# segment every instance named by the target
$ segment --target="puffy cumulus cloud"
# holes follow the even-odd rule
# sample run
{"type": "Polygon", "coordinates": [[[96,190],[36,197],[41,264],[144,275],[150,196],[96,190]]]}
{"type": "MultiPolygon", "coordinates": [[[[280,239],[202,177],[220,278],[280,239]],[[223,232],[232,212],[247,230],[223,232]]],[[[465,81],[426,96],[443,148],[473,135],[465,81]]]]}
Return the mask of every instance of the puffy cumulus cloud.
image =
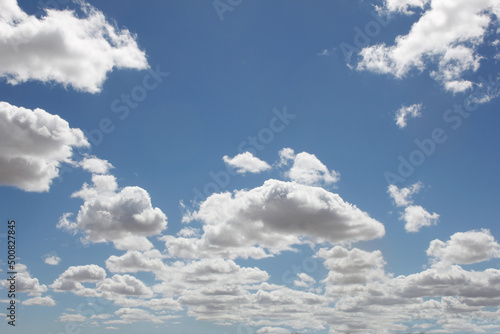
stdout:
{"type": "Polygon", "coordinates": [[[104,269],[96,265],[92,264],[92,265],[75,266],[71,266],[58,277],[53,283],[53,284],[49,286],[57,292],[68,291],[84,291],[84,286],[80,283],[89,283],[87,282],[95,283],[104,280],[106,277],[106,273],[104,269]]]}
{"type": "Polygon", "coordinates": [[[126,273],[133,273],[141,271],[150,272],[160,272],[166,269],[166,265],[162,261],[162,256],[160,252],[156,250],[146,252],[130,251],[121,256],[111,255],[106,261],[106,267],[111,272],[126,273]]]}
{"type": "Polygon", "coordinates": [[[382,237],[385,233],[384,226],[354,205],[347,203],[338,195],[327,191],[323,188],[299,184],[294,182],[285,182],[271,179],[266,181],[263,186],[248,190],[213,194],[200,204],[199,210],[184,217],[185,222],[196,220],[203,222],[203,235],[199,238],[188,238],[168,236],[162,237],[170,255],[189,258],[220,256],[227,258],[247,257],[260,258],[270,256],[266,249],[272,254],[292,249],[292,245],[304,243],[308,240],[321,242],[326,241],[334,243],[376,239],[382,237]]]}
{"type": "Polygon", "coordinates": [[[71,86],[77,90],[93,93],[99,92],[108,72],[115,68],[121,68],[144,69],[148,67],[145,53],[139,49],[135,37],[126,29],[119,30],[112,24],[108,23],[103,13],[83,2],[78,2],[80,6],[79,11],[46,9],[44,15],[39,17],[25,13],[18,5],[16,0],[2,0],[0,4],[0,76],[5,78],[9,84],[17,84],[32,80],[61,83],[64,87],[71,86]]]}
{"type": "Polygon", "coordinates": [[[61,259],[60,257],[53,255],[46,255],[44,258],[44,263],[51,265],[58,265],[60,263],[61,259]]]}
{"type": "Polygon", "coordinates": [[[407,125],[407,118],[413,118],[420,117],[421,115],[421,111],[423,107],[422,103],[418,103],[420,104],[415,104],[408,106],[401,106],[401,108],[396,112],[395,119],[396,123],[399,128],[405,128],[407,125]]]}
{"type": "Polygon", "coordinates": [[[437,222],[440,216],[436,213],[431,214],[427,211],[421,206],[416,205],[412,205],[405,208],[405,211],[401,215],[400,220],[405,220],[405,230],[408,232],[418,232],[421,228],[425,226],[429,226],[437,224],[437,222]]]}
{"type": "Polygon", "coordinates": [[[79,166],[85,170],[93,174],[106,174],[108,173],[110,169],[114,168],[114,166],[106,160],[101,159],[94,156],[87,156],[79,162],[79,166]]]}
{"type": "Polygon", "coordinates": [[[152,243],[146,238],[161,233],[167,226],[166,215],[158,208],[153,208],[149,194],[143,188],[130,186],[119,190],[114,175],[92,175],[93,185],[84,184],[83,188],[71,196],[84,199],[84,203],[81,207],[75,222],[70,222],[67,214],[63,215],[59,222],[58,227],[72,231],[83,230],[86,234],[86,241],[98,243],[111,241],[118,250],[147,250],[152,248],[152,243]]]}
{"type": "Polygon", "coordinates": [[[432,240],[429,247],[427,250],[427,255],[434,257],[436,260],[445,261],[458,264],[471,264],[490,260],[490,259],[500,257],[500,246],[495,240],[488,229],[481,229],[483,230],[475,231],[459,232],[452,235],[448,241],[444,242],[438,239],[432,240]]]}
{"type": "MultiPolygon", "coordinates": [[[[234,309],[245,308],[251,301],[249,300],[251,293],[244,287],[261,283],[269,279],[269,274],[257,268],[247,268],[241,267],[232,260],[216,259],[204,259],[197,261],[178,261],[160,266],[149,266],[146,271],[154,272],[156,280],[160,282],[151,288],[154,292],[162,297],[149,299],[143,295],[119,295],[115,293],[111,296],[102,295],[113,299],[115,304],[124,308],[149,308],[156,311],[164,310],[179,311],[186,307],[189,315],[199,319],[204,318],[211,321],[227,321],[228,314],[234,323],[236,318],[243,319],[243,315],[238,310],[238,315],[229,315],[234,309]]],[[[103,284],[98,284],[98,290],[103,292],[103,284]]],[[[159,320],[163,320],[162,316],[158,316],[159,320]]],[[[169,315],[170,319],[177,316],[169,315]]]]}
{"type": "Polygon", "coordinates": [[[251,173],[259,173],[271,169],[271,166],[267,162],[263,161],[256,157],[250,152],[246,152],[239,154],[232,158],[226,155],[223,158],[223,160],[227,166],[236,169],[236,172],[240,174],[251,173]]]}
{"type": "Polygon", "coordinates": [[[54,300],[50,296],[47,296],[43,297],[35,297],[27,299],[23,301],[22,302],[23,305],[30,305],[49,306],[55,306],[56,304],[54,300]]]}
{"type": "Polygon", "coordinates": [[[70,128],[68,122],[56,115],[51,114],[41,109],[32,110],[12,105],[6,102],[0,102],[0,184],[16,187],[26,191],[39,192],[48,191],[52,182],[58,175],[61,163],[72,163],[72,147],[88,147],[89,143],[80,129],[70,128]]]}
{"type": "Polygon", "coordinates": [[[500,297],[500,270],[490,268],[483,271],[468,271],[456,265],[438,265],[418,273],[405,276],[399,276],[393,279],[390,283],[395,295],[404,298],[436,297],[451,296],[455,296],[466,305],[473,306],[500,306],[498,298],[500,297]],[[487,299],[491,300],[485,303],[487,299]]]}
{"type": "MultiPolygon", "coordinates": [[[[37,278],[32,277],[27,268],[27,266],[21,263],[16,263],[16,266],[15,266],[17,274],[15,276],[15,288],[16,292],[23,292],[27,293],[31,296],[35,296],[39,297],[43,293],[49,290],[45,284],[41,284],[37,278]]],[[[7,279],[10,275],[0,281],[0,285],[10,289],[10,283],[7,279]]]]}
{"type": "Polygon", "coordinates": [[[500,270],[490,268],[483,271],[467,271],[459,266],[437,261],[431,268],[414,274],[397,276],[381,271],[384,264],[380,251],[368,252],[356,249],[349,251],[337,246],[330,250],[321,249],[316,256],[325,258],[325,266],[329,271],[326,279],[321,281],[325,286],[326,296],[334,296],[331,308],[323,309],[314,315],[329,324],[330,331],[342,333],[392,333],[392,331],[405,332],[420,332],[422,328],[437,333],[454,332],[461,330],[469,332],[486,332],[490,329],[499,326],[498,315],[500,303],[500,270]],[[343,282],[330,278],[339,272],[345,272],[346,276],[360,274],[343,282]],[[411,328],[407,325],[412,323],[416,325],[411,328]],[[488,311],[484,307],[494,308],[488,311]],[[371,273],[379,271],[375,276],[371,273]],[[345,263],[338,260],[344,259],[345,263]],[[363,273],[367,278],[362,278],[363,273]]]}
{"type": "Polygon", "coordinates": [[[258,268],[252,268],[242,267],[231,260],[225,260],[221,258],[216,258],[212,259],[203,259],[196,261],[191,261],[187,262],[177,261],[171,264],[159,272],[155,272],[157,280],[163,282],[153,287],[153,291],[164,295],[168,297],[183,295],[185,291],[191,290],[208,289],[212,291],[221,291],[228,287],[236,287],[240,285],[244,285],[260,283],[266,281],[269,277],[268,273],[258,268]]]}
{"type": "MultiPolygon", "coordinates": [[[[292,288],[281,285],[268,283],[269,274],[258,268],[244,268],[233,261],[219,258],[184,261],[167,259],[156,250],[145,252],[130,251],[118,257],[111,257],[107,261],[121,272],[149,271],[155,274],[156,284],[149,288],[134,277],[127,275],[117,275],[97,283],[97,289],[107,294],[120,309],[115,314],[119,319],[103,319],[107,325],[146,322],[161,323],[185,313],[199,321],[209,321],[219,325],[244,324],[251,327],[253,332],[266,333],[304,332],[329,331],[333,333],[353,333],[432,332],[436,333],[457,332],[461,328],[468,332],[487,332],[499,326],[498,315],[500,304],[500,270],[491,268],[482,271],[466,270],[448,261],[433,262],[430,268],[413,274],[396,276],[384,271],[385,262],[381,252],[335,246],[331,248],[320,248],[317,252],[315,258],[323,259],[324,269],[306,273],[299,272],[292,288]],[[300,290],[314,284],[314,289],[305,292],[300,290]]],[[[486,238],[484,243],[490,242],[492,238],[486,238]]]]}
{"type": "Polygon", "coordinates": [[[228,285],[216,289],[206,288],[188,291],[179,298],[180,303],[188,307],[188,315],[195,317],[199,320],[214,321],[221,324],[240,322],[248,323],[253,326],[287,326],[299,329],[311,328],[316,329],[325,329],[323,325],[312,315],[328,304],[328,298],[309,292],[299,291],[284,287],[264,283],[247,289],[243,285],[237,286],[228,285]],[[250,323],[248,319],[253,319],[250,323]]]}
{"type": "Polygon", "coordinates": [[[328,275],[322,282],[327,284],[327,294],[339,296],[361,290],[358,285],[364,285],[378,280],[381,281],[387,277],[384,270],[385,261],[380,251],[367,252],[356,248],[348,250],[340,246],[336,246],[328,250],[323,248],[318,251],[316,256],[325,260],[324,265],[329,271],[328,275]]]}
{"type": "Polygon", "coordinates": [[[455,93],[464,91],[472,87],[472,83],[461,78],[465,73],[477,71],[480,66],[481,55],[477,53],[478,47],[482,45],[490,29],[498,29],[498,15],[500,11],[496,0],[480,0],[476,1],[462,0],[451,1],[443,0],[387,0],[382,10],[388,12],[398,12],[412,13],[410,8],[423,8],[420,18],[413,25],[408,34],[396,37],[394,45],[390,46],[383,44],[376,45],[364,48],[360,53],[361,60],[358,64],[358,69],[393,75],[398,78],[406,76],[410,70],[415,69],[422,71],[427,68],[437,67],[429,74],[443,84],[446,89],[455,93]]]}
{"type": "Polygon", "coordinates": [[[148,287],[141,281],[135,277],[130,275],[115,275],[111,277],[97,283],[97,291],[102,292],[102,296],[107,299],[113,299],[119,297],[120,295],[129,296],[145,297],[145,298],[154,296],[152,290],[148,287]]]}
{"type": "Polygon", "coordinates": [[[405,221],[405,230],[408,232],[418,232],[423,227],[437,224],[440,215],[436,213],[431,214],[421,206],[415,205],[411,205],[413,202],[412,196],[420,191],[423,185],[420,181],[408,187],[399,189],[396,185],[389,185],[387,192],[394,201],[394,204],[399,207],[405,207],[404,213],[402,211],[399,220],[405,221]]]}
{"type": "Polygon", "coordinates": [[[387,191],[390,196],[394,201],[394,202],[398,207],[403,206],[407,206],[413,203],[413,201],[411,198],[412,195],[418,193],[423,186],[422,182],[418,182],[408,187],[403,188],[399,188],[393,184],[388,186],[388,190],[387,191]]]}
{"type": "Polygon", "coordinates": [[[302,184],[311,185],[329,185],[338,182],[341,174],[333,170],[329,171],[327,167],[313,154],[302,152],[294,156],[293,150],[288,149],[283,149],[280,153],[280,160],[285,162],[293,156],[293,166],[284,174],[291,180],[302,184]]]}

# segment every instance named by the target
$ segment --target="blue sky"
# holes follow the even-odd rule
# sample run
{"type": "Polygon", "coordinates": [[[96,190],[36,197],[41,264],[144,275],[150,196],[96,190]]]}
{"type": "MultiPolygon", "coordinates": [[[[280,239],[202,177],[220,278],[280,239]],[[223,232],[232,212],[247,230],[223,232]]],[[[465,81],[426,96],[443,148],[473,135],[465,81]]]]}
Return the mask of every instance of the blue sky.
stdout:
{"type": "Polygon", "coordinates": [[[500,197],[498,113],[500,41],[498,37],[500,10],[497,1],[387,0],[368,2],[353,0],[307,2],[218,0],[211,2],[108,1],[94,2],[0,0],[0,198],[2,205],[0,288],[3,316],[9,302],[7,282],[7,220],[16,220],[16,327],[10,326],[8,316],[0,324],[1,331],[63,333],[269,333],[497,333],[500,298],[500,252],[497,208],[500,197]]]}

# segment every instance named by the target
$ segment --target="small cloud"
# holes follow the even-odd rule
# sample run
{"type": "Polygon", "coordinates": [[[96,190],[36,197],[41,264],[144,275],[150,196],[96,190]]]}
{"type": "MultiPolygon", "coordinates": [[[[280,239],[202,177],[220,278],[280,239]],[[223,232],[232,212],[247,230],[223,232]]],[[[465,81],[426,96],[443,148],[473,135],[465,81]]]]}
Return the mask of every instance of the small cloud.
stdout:
{"type": "Polygon", "coordinates": [[[329,56],[330,54],[330,52],[326,49],[323,50],[323,51],[317,54],[317,55],[322,56],[329,56]]]}
{"type": "Polygon", "coordinates": [[[55,301],[49,296],[45,296],[47,297],[34,297],[23,301],[22,304],[25,305],[31,305],[48,306],[52,306],[56,305],[55,301]]]}
{"type": "Polygon", "coordinates": [[[61,259],[60,257],[56,256],[55,255],[51,256],[47,254],[44,259],[44,261],[46,264],[53,265],[58,265],[60,263],[61,259]]]}
{"type": "Polygon", "coordinates": [[[423,107],[422,103],[418,103],[420,104],[414,104],[410,106],[401,106],[401,107],[396,113],[395,117],[396,123],[401,129],[407,126],[407,118],[414,118],[422,116],[420,111],[421,111],[423,107]]]}
{"type": "Polygon", "coordinates": [[[250,173],[259,173],[271,169],[271,166],[267,162],[263,161],[256,157],[250,152],[246,152],[239,154],[232,158],[226,155],[222,158],[225,164],[231,167],[236,169],[237,173],[241,174],[250,173]]]}
{"type": "Polygon", "coordinates": [[[279,151],[279,153],[280,161],[278,165],[280,166],[287,165],[289,161],[295,159],[295,154],[293,149],[289,148],[283,148],[283,149],[279,151]]]}
{"type": "Polygon", "coordinates": [[[399,188],[393,184],[388,186],[388,190],[387,191],[392,199],[393,199],[395,204],[399,207],[403,206],[407,206],[413,203],[411,196],[419,192],[423,185],[421,182],[418,182],[409,187],[403,188],[399,188]]]}
{"type": "Polygon", "coordinates": [[[107,174],[110,169],[114,168],[114,166],[106,160],[100,159],[94,156],[88,156],[83,159],[83,160],[79,162],[79,166],[83,168],[85,170],[93,174],[107,174]]]}
{"type": "Polygon", "coordinates": [[[87,320],[87,317],[83,316],[85,315],[75,314],[68,314],[64,313],[59,317],[59,321],[64,322],[83,322],[87,320]]]}
{"type": "Polygon", "coordinates": [[[287,171],[285,175],[290,179],[295,182],[307,185],[319,185],[324,184],[326,185],[333,184],[339,181],[340,177],[340,173],[334,170],[329,171],[326,165],[325,165],[313,154],[302,152],[297,155],[293,154],[293,150],[289,149],[291,151],[285,151],[287,148],[280,151],[281,162],[288,162],[285,160],[294,159],[293,165],[289,171],[287,171]]]}
{"type": "Polygon", "coordinates": [[[406,222],[405,227],[406,232],[418,232],[421,227],[435,225],[440,217],[436,212],[431,214],[427,211],[421,206],[415,205],[410,206],[406,207],[404,213],[403,212],[399,220],[403,220],[406,222]]]}

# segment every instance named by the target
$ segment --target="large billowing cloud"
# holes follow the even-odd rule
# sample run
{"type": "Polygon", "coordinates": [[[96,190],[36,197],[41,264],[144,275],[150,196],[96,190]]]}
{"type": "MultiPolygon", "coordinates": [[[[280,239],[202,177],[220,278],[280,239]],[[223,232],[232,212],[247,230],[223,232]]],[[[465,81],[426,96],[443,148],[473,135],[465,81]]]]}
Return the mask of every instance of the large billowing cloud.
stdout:
{"type": "Polygon", "coordinates": [[[464,75],[475,71],[479,68],[482,57],[476,50],[482,45],[487,34],[492,26],[495,31],[498,27],[498,17],[500,13],[500,8],[497,0],[457,0],[453,1],[443,0],[387,0],[382,10],[389,12],[401,12],[412,15],[412,9],[418,9],[421,15],[418,21],[414,23],[407,35],[398,36],[392,46],[381,44],[364,48],[360,53],[361,59],[358,65],[358,69],[393,75],[398,78],[405,77],[413,68],[422,71],[429,68],[431,76],[443,84],[446,90],[454,92],[461,92],[473,87],[473,82],[463,79],[464,75]]]}
{"type": "Polygon", "coordinates": [[[146,238],[161,233],[167,226],[166,215],[158,208],[154,208],[151,203],[151,199],[147,191],[139,187],[131,186],[119,189],[114,176],[110,175],[92,175],[93,185],[84,184],[83,188],[71,196],[82,198],[84,202],[76,218],[76,222],[69,221],[69,215],[65,214],[61,217],[58,227],[74,231],[81,230],[85,232],[87,241],[98,243],[111,241],[117,249],[130,250],[146,250],[152,248],[152,243],[146,238]]]}
{"type": "Polygon", "coordinates": [[[201,256],[221,256],[226,258],[247,257],[259,258],[270,256],[264,249],[274,253],[292,249],[292,245],[304,243],[306,240],[319,242],[326,241],[333,243],[368,240],[382,237],[386,233],[383,225],[355,206],[346,202],[338,195],[327,191],[323,188],[269,179],[262,186],[249,190],[213,194],[201,204],[199,210],[184,217],[184,222],[199,221],[203,223],[203,234],[201,238],[190,238],[167,236],[163,237],[170,254],[181,257],[194,258],[201,256]]]}
{"type": "MultiPolygon", "coordinates": [[[[483,271],[466,270],[451,263],[443,251],[439,253],[439,261],[433,261],[431,268],[414,274],[395,276],[384,271],[384,261],[380,251],[367,252],[356,248],[349,250],[337,246],[331,249],[320,249],[316,257],[325,259],[324,265],[330,271],[323,281],[326,296],[336,297],[334,305],[329,311],[325,310],[317,315],[328,323],[331,331],[342,333],[390,333],[387,328],[400,332],[421,332],[423,328],[429,333],[466,332],[485,332],[499,326],[496,316],[500,305],[500,270],[490,268],[483,271]]],[[[460,245],[465,247],[460,258],[454,260],[471,263],[492,258],[492,251],[498,248],[492,236],[485,231],[470,231],[451,238],[444,247],[454,247],[453,243],[459,240],[460,245]],[[486,242],[487,246],[480,250],[478,245],[481,241],[486,242]],[[472,259],[464,254],[472,250],[474,254],[472,259]]],[[[442,246],[432,242],[427,254],[434,256],[435,249],[442,246]]]]}
{"type": "Polygon", "coordinates": [[[0,5],[0,77],[4,77],[9,84],[17,84],[31,80],[60,83],[65,86],[71,86],[77,90],[93,93],[99,92],[108,72],[115,68],[121,68],[144,69],[148,67],[145,53],[139,49],[134,36],[126,29],[117,29],[113,24],[109,23],[101,12],[87,4],[79,1],[81,13],[70,10],[61,10],[47,9],[42,17],[30,16],[20,8],[16,0],[1,0],[0,5]]]}
{"type": "MultiPolygon", "coordinates": [[[[269,283],[270,274],[258,268],[244,268],[233,261],[219,258],[183,261],[168,259],[157,250],[142,252],[130,251],[120,256],[111,256],[105,263],[110,272],[126,273],[107,278],[102,274],[93,275],[86,266],[70,270],[60,276],[74,281],[95,283],[95,293],[111,300],[121,308],[114,314],[103,314],[106,325],[147,321],[161,323],[179,316],[172,312],[186,310],[188,316],[222,325],[244,324],[247,331],[277,333],[328,330],[333,333],[347,333],[434,332],[439,333],[464,331],[471,332],[483,332],[499,326],[497,314],[500,303],[500,271],[492,268],[482,271],[466,270],[453,263],[471,263],[493,258],[499,246],[488,231],[482,230],[453,235],[448,242],[440,244],[432,241],[428,251],[432,267],[413,274],[396,276],[385,271],[385,261],[380,250],[368,251],[340,246],[319,249],[310,260],[319,262],[312,266],[300,266],[296,275],[289,276],[301,279],[294,282],[293,288],[285,286],[276,276],[273,284],[269,283]],[[132,274],[140,271],[154,273],[155,284],[149,287],[132,274]],[[459,259],[448,259],[454,247],[465,248],[459,259]]],[[[83,295],[78,289],[72,292],[83,295]]],[[[101,267],[96,273],[105,271],[101,267]]]]}
{"type": "Polygon", "coordinates": [[[90,146],[83,133],[80,129],[70,128],[68,123],[59,116],[50,114],[41,109],[30,110],[25,108],[14,106],[5,102],[0,102],[0,184],[14,186],[26,191],[32,191],[37,192],[48,191],[52,182],[58,175],[61,163],[72,163],[72,147],[85,147],[90,146]]]}

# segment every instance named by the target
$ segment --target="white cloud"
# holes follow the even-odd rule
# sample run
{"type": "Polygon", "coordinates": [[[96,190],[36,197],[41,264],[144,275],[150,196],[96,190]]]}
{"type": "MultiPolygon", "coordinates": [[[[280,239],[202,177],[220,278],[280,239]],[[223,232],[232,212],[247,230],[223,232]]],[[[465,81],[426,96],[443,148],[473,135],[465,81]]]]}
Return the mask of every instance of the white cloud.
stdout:
{"type": "Polygon", "coordinates": [[[286,165],[287,165],[289,161],[294,159],[295,158],[295,154],[293,149],[289,148],[283,148],[283,149],[279,151],[279,155],[280,159],[279,166],[286,165]]]}
{"type": "Polygon", "coordinates": [[[385,9],[390,12],[401,12],[407,14],[413,14],[413,11],[409,9],[411,8],[418,8],[423,9],[426,4],[431,0],[385,0],[385,9]]]}
{"type": "Polygon", "coordinates": [[[392,12],[396,11],[410,13],[409,7],[418,7],[424,9],[418,21],[414,23],[408,34],[396,37],[394,46],[388,46],[381,44],[364,48],[360,53],[361,59],[358,65],[358,69],[393,75],[398,78],[405,77],[413,68],[422,71],[428,68],[438,67],[430,72],[431,76],[443,84],[448,91],[457,92],[467,90],[471,86],[461,78],[465,73],[478,71],[482,56],[477,53],[478,47],[483,44],[486,35],[491,24],[498,27],[498,22],[493,18],[499,13],[497,0],[456,0],[451,2],[447,0],[391,0],[386,2],[382,11],[392,12]]]}
{"type": "Polygon", "coordinates": [[[160,234],[167,226],[166,215],[158,208],[153,208],[149,194],[143,189],[139,187],[126,187],[120,190],[116,182],[116,178],[111,175],[92,175],[93,185],[84,184],[83,188],[71,196],[84,199],[84,203],[81,207],[75,222],[68,222],[68,214],[63,215],[57,227],[74,231],[83,230],[86,234],[86,240],[95,243],[112,241],[117,249],[126,250],[147,250],[152,248],[152,244],[146,237],[160,234]]]}
{"type": "Polygon", "coordinates": [[[135,277],[130,275],[115,275],[111,277],[97,283],[97,291],[102,292],[104,298],[108,299],[112,299],[117,298],[118,295],[133,296],[138,296],[148,298],[153,296],[152,290],[148,287],[141,281],[135,277]]]}
{"type": "Polygon", "coordinates": [[[85,170],[93,174],[106,174],[108,173],[110,169],[114,168],[113,165],[106,160],[100,159],[94,156],[88,156],[83,159],[83,160],[79,162],[79,166],[83,168],[85,170]]]}
{"type": "Polygon", "coordinates": [[[431,214],[425,210],[422,206],[414,205],[406,207],[404,213],[403,212],[399,220],[403,220],[406,222],[405,227],[406,232],[418,232],[421,227],[435,225],[439,218],[439,214],[435,213],[431,214]]]}
{"type": "Polygon", "coordinates": [[[250,152],[245,152],[239,154],[232,158],[231,158],[226,155],[222,158],[225,164],[231,167],[236,169],[237,173],[244,174],[248,172],[251,173],[259,173],[270,169],[271,167],[267,162],[263,161],[256,157],[250,152]]]}
{"type": "Polygon", "coordinates": [[[483,229],[479,231],[458,232],[452,235],[448,241],[444,242],[438,239],[431,241],[429,248],[427,250],[427,254],[434,257],[439,260],[443,261],[447,261],[458,264],[472,264],[500,257],[500,246],[491,234],[489,230],[483,229]]]}
{"type": "Polygon", "coordinates": [[[268,273],[256,267],[252,268],[241,267],[232,260],[225,260],[221,258],[216,258],[212,259],[204,259],[188,262],[176,261],[165,267],[163,270],[155,272],[156,279],[162,282],[153,287],[153,291],[168,297],[178,297],[186,295],[187,292],[193,293],[197,291],[205,296],[208,301],[218,295],[228,295],[232,293],[237,293],[242,291],[242,286],[259,283],[266,281],[269,277],[268,273]]]}
{"type": "Polygon", "coordinates": [[[356,285],[365,284],[378,280],[383,280],[386,276],[384,270],[385,261],[380,251],[367,252],[356,248],[348,250],[340,246],[336,246],[331,249],[320,249],[317,253],[317,257],[325,259],[324,265],[329,271],[328,275],[322,282],[327,284],[327,294],[339,296],[348,294],[359,289],[356,285]]]}
{"type": "Polygon", "coordinates": [[[144,322],[142,321],[157,323],[162,323],[161,318],[154,315],[145,310],[136,308],[121,308],[114,313],[120,316],[122,320],[126,321],[127,323],[138,322],[144,322]]]}
{"type": "Polygon", "coordinates": [[[292,333],[288,330],[283,328],[277,327],[266,326],[259,329],[256,333],[259,334],[289,334],[292,333]]]}
{"type": "Polygon", "coordinates": [[[5,78],[9,84],[17,84],[32,80],[60,83],[65,86],[71,86],[77,90],[93,93],[99,92],[108,72],[115,68],[121,68],[144,69],[148,67],[145,53],[138,48],[135,38],[127,29],[118,30],[113,24],[108,23],[105,17],[101,12],[89,5],[79,1],[80,11],[47,9],[42,17],[27,14],[18,5],[16,0],[2,0],[0,4],[0,76],[5,78]]]}
{"type": "Polygon", "coordinates": [[[408,106],[403,106],[397,111],[395,116],[396,124],[397,124],[399,128],[403,128],[407,126],[407,118],[410,117],[412,118],[421,117],[422,103],[418,103],[420,104],[415,104],[408,106]]]}
{"type": "Polygon", "coordinates": [[[292,245],[303,243],[307,240],[311,241],[346,242],[379,238],[386,233],[383,225],[355,206],[345,202],[339,195],[327,191],[322,188],[270,179],[266,181],[263,186],[248,190],[213,194],[200,204],[199,210],[184,217],[184,222],[196,220],[203,222],[203,234],[201,238],[178,238],[171,236],[162,237],[170,254],[181,257],[192,258],[211,256],[221,256],[227,258],[246,257],[261,258],[269,256],[265,249],[275,254],[285,250],[291,250],[292,245]]]}
{"type": "Polygon", "coordinates": [[[0,102],[0,184],[14,186],[26,191],[40,192],[49,190],[52,180],[58,176],[60,163],[71,163],[72,147],[87,147],[89,144],[80,129],[70,128],[68,122],[56,115],[52,115],[41,109],[30,110],[25,108],[14,106],[6,102],[0,102]]]}
{"type": "Polygon", "coordinates": [[[464,92],[472,88],[474,84],[470,81],[466,80],[454,80],[446,82],[445,83],[445,89],[454,93],[464,92]]]}
{"type": "Polygon", "coordinates": [[[137,251],[129,251],[125,254],[121,256],[110,256],[106,261],[106,266],[110,272],[126,273],[133,273],[143,271],[159,272],[165,269],[165,265],[161,259],[162,255],[156,250],[142,253],[137,251]]]}
{"type": "MultiPolygon", "coordinates": [[[[384,271],[385,262],[380,250],[366,251],[357,248],[349,249],[339,246],[319,249],[314,258],[324,259],[324,264],[327,274],[323,276],[324,269],[297,273],[297,290],[280,285],[268,283],[269,274],[258,268],[244,268],[232,261],[218,258],[189,261],[172,261],[160,264],[163,255],[156,250],[141,253],[132,251],[120,256],[110,256],[108,268],[118,268],[120,272],[148,271],[154,273],[157,284],[149,288],[136,278],[128,275],[118,275],[97,284],[99,289],[120,308],[115,313],[120,319],[104,320],[107,325],[146,322],[161,323],[184,314],[202,321],[209,321],[220,325],[239,324],[249,325],[257,333],[286,333],[328,331],[338,333],[387,333],[387,328],[399,332],[419,332],[423,330],[436,333],[455,332],[460,328],[473,332],[487,332],[498,325],[498,307],[500,303],[500,270],[490,268],[483,271],[468,271],[443,259],[453,252],[452,247],[464,247],[463,253],[470,251],[482,258],[490,257],[488,249],[499,249],[488,231],[482,230],[480,237],[466,232],[467,237],[452,236],[446,246],[446,251],[429,255],[438,257],[439,261],[434,261],[431,268],[414,274],[395,276],[384,271]],[[480,242],[489,245],[480,251],[480,242]],[[160,297],[151,298],[151,291],[160,297]],[[303,287],[311,291],[300,291],[303,287]]],[[[69,321],[71,315],[65,315],[65,319],[69,321]]],[[[458,255],[463,259],[467,255],[458,255]]]]}
{"type": "MultiPolygon", "coordinates": [[[[29,293],[30,296],[39,296],[48,290],[46,284],[41,284],[37,278],[33,278],[27,269],[27,266],[21,263],[16,263],[15,268],[17,273],[15,275],[15,288],[16,292],[24,292],[29,293]]],[[[0,285],[5,287],[9,287],[11,285],[7,279],[11,276],[9,275],[5,279],[0,280],[0,285]]]]}
{"type": "Polygon", "coordinates": [[[298,287],[306,288],[310,288],[311,285],[317,282],[316,281],[316,280],[307,274],[305,273],[298,273],[297,275],[298,279],[293,282],[294,285],[298,287]]]}
{"type": "Polygon", "coordinates": [[[44,261],[46,264],[53,265],[58,265],[60,263],[61,259],[60,257],[53,255],[55,256],[46,255],[44,259],[44,261]]]}
{"type": "Polygon", "coordinates": [[[196,228],[190,227],[189,226],[181,229],[177,234],[177,236],[184,237],[192,237],[199,236],[200,232],[200,230],[196,228]]]}
{"type": "Polygon", "coordinates": [[[397,186],[393,184],[388,186],[388,190],[387,191],[398,207],[407,206],[413,203],[411,196],[419,192],[423,185],[420,181],[408,187],[399,189],[397,186]]]}
{"type": "Polygon", "coordinates": [[[50,286],[53,290],[57,292],[68,291],[80,291],[84,290],[84,286],[80,283],[93,282],[91,283],[99,282],[105,279],[106,273],[104,269],[96,265],[92,264],[93,265],[75,266],[71,266],[58,277],[50,286]]]}
{"type": "Polygon", "coordinates": [[[31,305],[48,306],[52,306],[56,305],[55,301],[49,296],[45,296],[47,297],[35,297],[28,299],[25,300],[21,303],[24,305],[31,305]]]}
{"type": "Polygon", "coordinates": [[[64,322],[85,322],[87,319],[87,317],[83,315],[79,314],[68,314],[64,313],[59,317],[59,321],[64,322]]]}
{"type": "Polygon", "coordinates": [[[293,165],[289,171],[287,171],[285,175],[293,181],[308,185],[323,185],[321,184],[330,185],[340,180],[340,173],[333,170],[329,171],[327,167],[313,154],[303,152],[293,156],[293,150],[286,152],[284,148],[280,153],[280,157],[282,162],[293,157],[293,165]]]}

